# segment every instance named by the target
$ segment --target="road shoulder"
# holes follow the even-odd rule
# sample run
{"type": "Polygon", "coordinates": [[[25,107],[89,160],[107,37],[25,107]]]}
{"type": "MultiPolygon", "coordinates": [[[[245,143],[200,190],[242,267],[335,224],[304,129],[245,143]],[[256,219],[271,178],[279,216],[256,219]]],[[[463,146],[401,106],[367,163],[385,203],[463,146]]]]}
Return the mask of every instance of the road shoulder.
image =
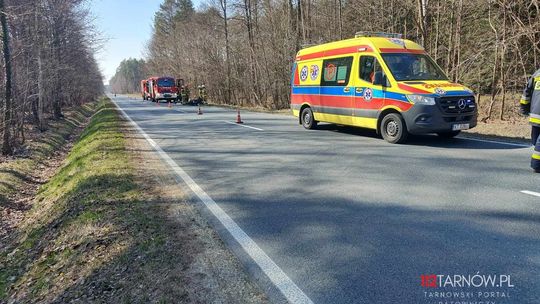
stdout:
{"type": "Polygon", "coordinates": [[[256,284],[252,282],[237,259],[225,246],[214,231],[188,200],[172,174],[139,134],[124,120],[110,101],[105,99],[56,174],[40,188],[31,208],[13,232],[9,242],[0,252],[0,303],[34,303],[38,302],[57,303],[89,302],[108,303],[264,303],[268,300],[256,284]]]}

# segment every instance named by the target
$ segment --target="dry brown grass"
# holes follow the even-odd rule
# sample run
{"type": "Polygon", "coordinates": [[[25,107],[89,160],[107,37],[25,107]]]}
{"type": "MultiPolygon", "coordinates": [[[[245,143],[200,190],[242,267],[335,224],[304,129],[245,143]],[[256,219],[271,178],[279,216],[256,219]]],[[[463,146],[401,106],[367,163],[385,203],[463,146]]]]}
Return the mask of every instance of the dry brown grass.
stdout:
{"type": "Polygon", "coordinates": [[[505,139],[523,141],[521,142],[529,141],[530,137],[531,128],[528,122],[528,117],[525,117],[519,114],[519,104],[520,94],[507,94],[504,109],[504,114],[501,119],[502,96],[497,96],[494,105],[491,117],[491,119],[487,120],[487,115],[490,102],[490,96],[484,95],[481,96],[479,106],[479,117],[477,127],[470,130],[466,131],[467,134],[484,137],[495,137],[505,139]]]}

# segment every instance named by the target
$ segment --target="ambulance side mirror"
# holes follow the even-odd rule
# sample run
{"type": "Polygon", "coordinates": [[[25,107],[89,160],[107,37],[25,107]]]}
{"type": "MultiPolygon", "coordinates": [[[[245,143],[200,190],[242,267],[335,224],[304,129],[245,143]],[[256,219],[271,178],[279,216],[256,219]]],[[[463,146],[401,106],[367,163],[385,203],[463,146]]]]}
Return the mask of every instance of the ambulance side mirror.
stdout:
{"type": "Polygon", "coordinates": [[[375,85],[379,85],[385,87],[389,87],[388,81],[386,76],[383,72],[379,71],[375,73],[374,78],[373,84],[375,85]]]}

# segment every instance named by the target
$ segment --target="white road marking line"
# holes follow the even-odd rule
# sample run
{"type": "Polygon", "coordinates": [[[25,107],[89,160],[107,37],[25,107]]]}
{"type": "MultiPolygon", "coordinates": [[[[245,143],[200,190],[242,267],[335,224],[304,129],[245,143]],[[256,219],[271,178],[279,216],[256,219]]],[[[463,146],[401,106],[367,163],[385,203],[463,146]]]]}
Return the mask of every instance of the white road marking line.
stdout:
{"type": "Polygon", "coordinates": [[[157,152],[160,156],[188,186],[229,232],[245,251],[286,298],[290,303],[303,303],[312,304],[313,302],[283,271],[234,221],[217,204],[190,176],[169,157],[167,153],[138,126],[136,122],[131,119],[123,109],[118,106],[114,100],[113,101],[119,110],[125,118],[129,121],[157,152]]]}
{"type": "Polygon", "coordinates": [[[519,191],[521,192],[521,193],[530,195],[538,197],[540,197],[540,193],[526,190],[519,191]]]}
{"type": "Polygon", "coordinates": [[[260,131],[265,131],[262,129],[258,128],[243,124],[239,124],[234,122],[226,121],[223,122],[234,125],[237,125],[243,127],[254,129],[260,131]]]}
{"type": "Polygon", "coordinates": [[[500,141],[488,140],[472,138],[464,137],[457,137],[457,138],[466,140],[482,142],[492,143],[504,145],[508,145],[513,146],[526,148],[531,147],[531,145],[515,143],[506,142],[500,141]]]}

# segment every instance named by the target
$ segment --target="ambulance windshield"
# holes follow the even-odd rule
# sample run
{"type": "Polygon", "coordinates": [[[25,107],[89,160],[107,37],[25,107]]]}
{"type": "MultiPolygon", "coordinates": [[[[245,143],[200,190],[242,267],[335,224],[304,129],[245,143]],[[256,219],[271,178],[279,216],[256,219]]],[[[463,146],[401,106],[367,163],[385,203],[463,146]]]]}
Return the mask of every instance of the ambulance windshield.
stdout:
{"type": "Polygon", "coordinates": [[[449,80],[444,73],[430,57],[424,54],[396,53],[383,53],[382,56],[387,65],[394,77],[396,81],[430,80],[449,80]]]}

